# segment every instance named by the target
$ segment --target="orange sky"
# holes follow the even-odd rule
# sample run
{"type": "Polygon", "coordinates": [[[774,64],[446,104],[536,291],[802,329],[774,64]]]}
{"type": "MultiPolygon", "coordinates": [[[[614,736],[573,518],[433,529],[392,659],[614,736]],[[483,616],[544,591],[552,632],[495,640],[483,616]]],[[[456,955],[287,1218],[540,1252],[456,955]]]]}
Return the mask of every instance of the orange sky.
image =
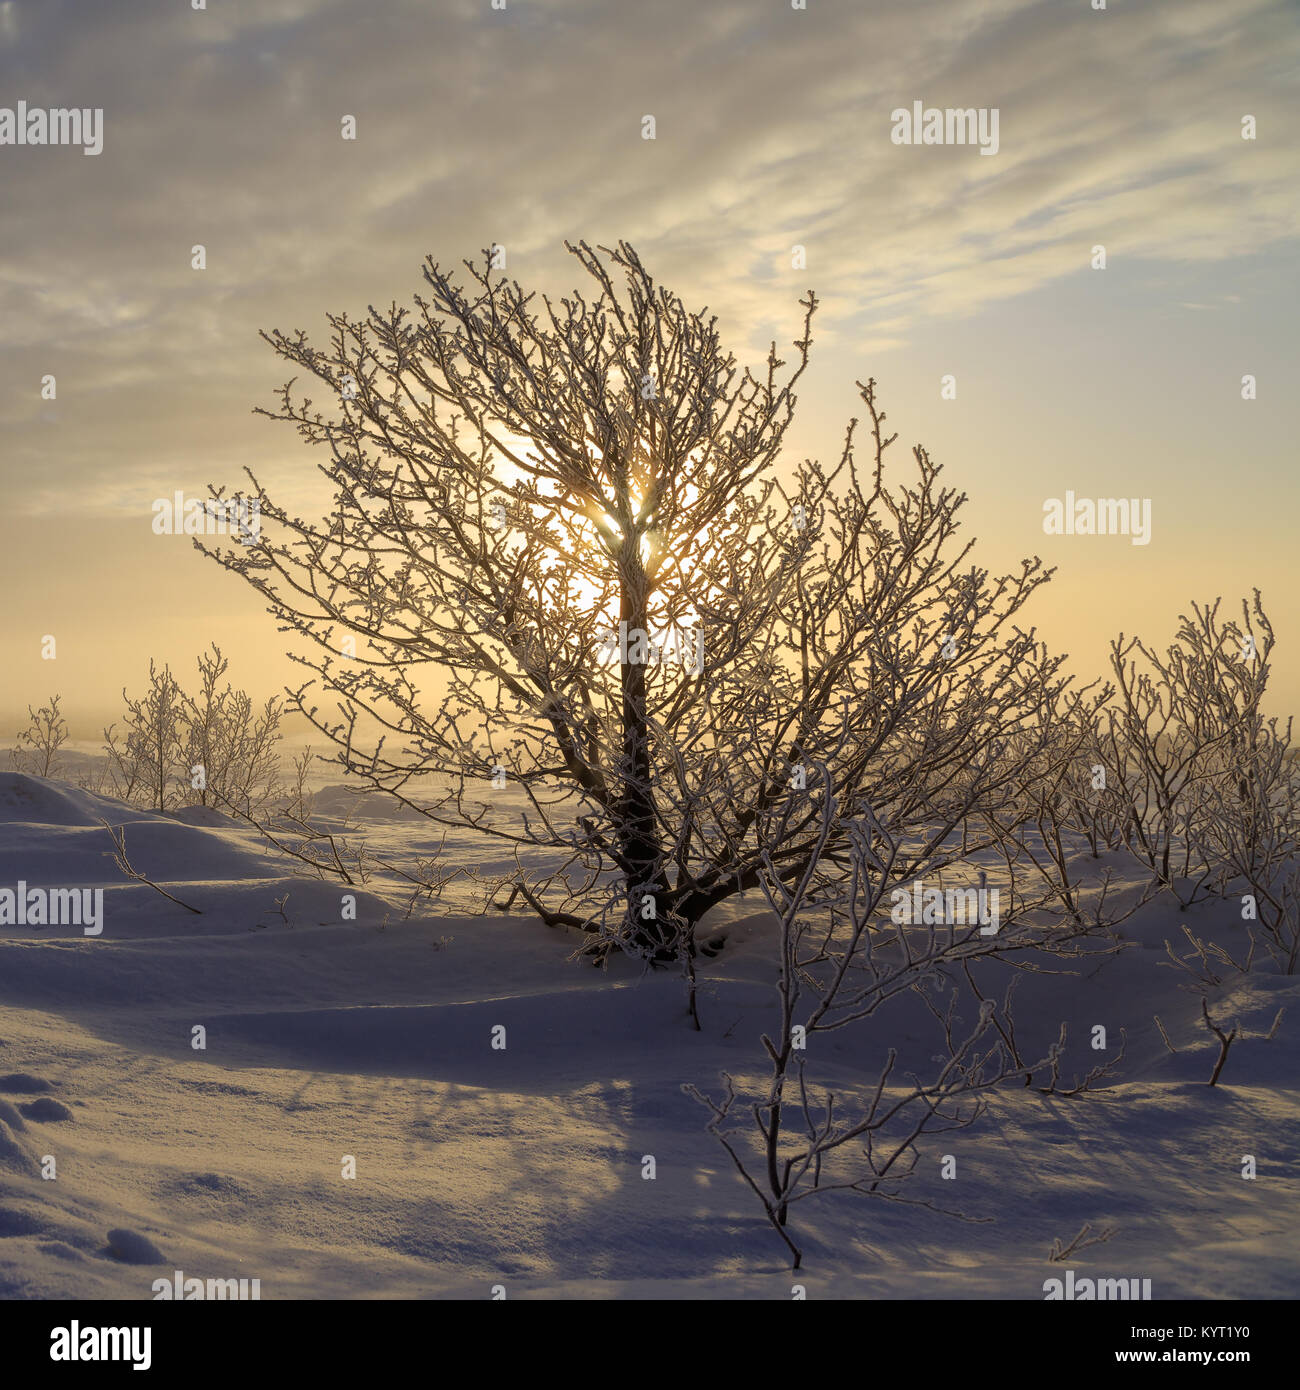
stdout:
{"type": "Polygon", "coordinates": [[[104,151],[2,147],[0,409],[7,505],[0,516],[6,662],[0,670],[0,740],[17,729],[24,706],[60,690],[76,736],[92,737],[155,657],[186,673],[212,639],[230,655],[232,676],[260,696],[292,676],[279,636],[246,586],[151,526],[153,499],[260,472],[278,498],[313,503],[315,459],[282,427],[250,415],[288,375],[257,329],[321,328],[325,310],[354,312],[417,292],[425,253],[451,263],[500,241],[512,277],[560,293],[577,283],[562,239],[632,240],[650,269],[694,306],[709,305],[746,361],[796,336],[799,296],[813,286],[824,304],[791,452],[831,456],[858,401],[853,380],[873,374],[902,449],[921,441],[971,499],[965,516],[995,570],[1038,552],[1060,571],[1032,608],[1042,635],[1083,673],[1102,672],[1108,639],[1121,630],[1164,643],[1190,598],[1238,600],[1260,586],[1280,637],[1273,706],[1300,709],[1300,632],[1293,620],[1295,588],[1298,152],[1291,125],[1300,36],[1292,5],[1171,0],[1105,11],[1013,0],[881,5],[817,0],[804,12],[756,2],[606,6],[591,0],[533,0],[496,13],[483,4],[353,6],[305,0],[195,11],[127,3],[78,10],[9,0],[0,5],[0,102],[103,108],[104,151]],[[999,152],[892,144],[890,111],[913,103],[999,109],[999,152]],[[1065,495],[1150,499],[1153,539],[1043,535],[1043,502],[1065,495]],[[1241,400],[1244,374],[1257,377],[1258,400],[1241,400]],[[1257,139],[1241,139],[1242,115],[1256,116],[1257,139]],[[1089,266],[1095,244],[1107,247],[1106,270],[1089,266]],[[642,140],[644,114],[656,115],[656,140],[642,140]],[[57,659],[40,658],[45,635],[57,637],[57,659]]]}

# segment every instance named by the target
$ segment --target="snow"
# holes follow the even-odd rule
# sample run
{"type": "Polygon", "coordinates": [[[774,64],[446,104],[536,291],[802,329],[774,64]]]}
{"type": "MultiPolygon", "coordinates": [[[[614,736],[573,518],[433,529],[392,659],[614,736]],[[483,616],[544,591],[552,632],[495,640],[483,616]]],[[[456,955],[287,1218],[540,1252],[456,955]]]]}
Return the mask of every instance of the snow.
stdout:
{"type": "MultiPolygon", "coordinates": [[[[700,964],[702,1033],[690,1029],[681,979],[618,960],[605,972],[572,959],[576,938],[516,914],[475,915],[466,884],[406,917],[409,890],[380,878],[358,887],[316,880],[219,812],[153,815],[51,780],[0,773],[0,883],[105,888],[105,931],[89,939],[76,927],[0,926],[0,1297],[148,1298],[160,1268],[198,1278],[260,1278],[262,1298],[487,1297],[497,1283],[512,1297],[780,1297],[801,1283],[812,1297],[1041,1298],[1043,1281],[1064,1273],[1151,1278],[1155,1298],[1291,1297],[1297,1284],[1300,1126],[1300,982],[1261,966],[1210,991],[1211,1017],[1240,1029],[1217,1087],[1206,1086],[1219,1048],[1163,947],[1181,928],[1237,945],[1236,905],[1210,902],[1182,914],[1166,894],[1123,924],[1124,951],[1083,960],[1071,974],[1025,974],[1016,992],[1016,1028],[1025,1054],[1041,1055],[1067,1023],[1062,1077],[1081,1076],[1127,1041],[1126,1056],[1104,1090],[1074,1099],[1003,1088],[976,1127],[927,1140],[908,1195],[979,1220],[837,1192],[797,1204],[805,1267],[792,1276],[784,1250],[682,1084],[717,1095],[724,1069],[743,1087],[765,1076],[758,1034],[773,1025],[772,918],[752,899],[725,912],[726,949],[700,964]],[[132,865],[201,913],[190,913],[115,868],[106,822],[123,827],[132,865]],[[1052,1241],[1068,1244],[1085,1222],[1112,1239],[1050,1264],[1052,1241]],[[343,920],[342,895],[356,895],[357,920],[343,920]],[[1088,1045],[1096,1024],[1108,1030],[1104,1053],[1088,1045]],[[956,1179],[940,1178],[943,1154],[956,1157],[956,1179]],[[1258,1177],[1242,1178],[1244,1155],[1255,1157],[1258,1177]]],[[[905,1067],[926,1064],[929,1014],[907,996],[852,1031],[818,1038],[809,1073],[845,1094],[868,1089],[891,1045],[905,1067]]],[[[328,807],[360,816],[370,842],[391,857],[427,855],[443,832],[334,790],[328,807]]],[[[499,844],[458,831],[448,837],[448,862],[491,870],[509,863],[499,844]]],[[[1102,863],[1136,886],[1141,875],[1113,855],[1102,863]]]]}
{"type": "Polygon", "coordinates": [[[125,1263],[137,1265],[149,1265],[165,1263],[165,1258],[152,1241],[137,1232],[124,1228],[108,1231],[108,1253],[114,1258],[125,1263]]]}

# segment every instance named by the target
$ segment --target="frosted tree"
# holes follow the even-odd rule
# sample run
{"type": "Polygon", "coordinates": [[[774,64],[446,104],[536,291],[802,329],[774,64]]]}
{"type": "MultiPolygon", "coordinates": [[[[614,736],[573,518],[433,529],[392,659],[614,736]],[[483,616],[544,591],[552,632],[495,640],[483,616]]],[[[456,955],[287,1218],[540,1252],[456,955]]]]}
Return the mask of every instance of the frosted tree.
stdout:
{"type": "Polygon", "coordinates": [[[29,724],[17,734],[17,745],[11,752],[11,760],[16,768],[26,762],[37,775],[48,778],[57,763],[59,751],[68,738],[68,726],[60,711],[61,697],[57,694],[50,697],[49,703],[36,709],[28,706],[29,724]]]}
{"type": "Polygon", "coordinates": [[[1119,906],[1109,903],[1113,876],[1108,868],[1097,883],[1087,884],[1079,862],[1081,839],[1095,858],[1118,842],[1122,800],[1108,792],[1100,749],[1100,728],[1114,688],[1095,684],[1054,693],[1039,711],[1035,724],[1013,736],[1019,770],[1008,775],[1015,794],[1005,806],[981,810],[981,816],[994,834],[1009,877],[1019,877],[1024,870],[1047,887],[1050,896],[1074,923],[1112,927],[1146,901],[1152,890],[1119,906]]]}
{"type": "Polygon", "coordinates": [[[1262,709],[1276,640],[1258,589],[1249,603],[1243,600],[1241,621],[1218,621],[1218,603],[1193,607],[1193,617],[1184,618],[1179,640],[1199,654],[1196,699],[1189,717],[1203,733],[1207,772],[1194,823],[1201,859],[1214,866],[1217,891],[1239,895],[1243,922],[1285,973],[1294,974],[1300,964],[1300,792],[1295,779],[1291,720],[1267,716],[1262,709]]]}
{"type": "Polygon", "coordinates": [[[115,724],[104,730],[107,770],[104,789],[117,798],[162,812],[184,804],[214,805],[242,816],[263,809],[280,789],[278,745],[283,708],[280,700],[270,699],[259,709],[247,692],[221,682],[230,664],[216,645],[199,656],[197,695],[188,694],[166,664],[161,669],[151,660],[147,690],[137,699],[122,692],[126,707],[121,732],[115,724]]]}
{"type": "Polygon", "coordinates": [[[248,693],[223,680],[230,663],[215,643],[198,657],[198,686],[196,695],[182,694],[182,761],[189,776],[190,800],[198,804],[216,806],[242,813],[265,807],[279,787],[278,741],[282,710],[280,701],[269,698],[259,710],[248,693]]]}
{"type": "Polygon", "coordinates": [[[1276,638],[1257,590],[1252,604],[1242,603],[1242,622],[1220,620],[1219,604],[1191,604],[1191,615],[1181,615],[1175,638],[1163,654],[1136,638],[1119,637],[1112,644],[1111,663],[1116,685],[1115,703],[1108,707],[1100,749],[1110,787],[1123,806],[1123,837],[1129,849],[1152,872],[1155,883],[1176,893],[1184,906],[1213,892],[1220,864],[1227,855],[1248,878],[1258,850],[1268,860],[1280,853],[1277,845],[1263,848],[1264,812],[1289,785],[1289,765],[1275,725],[1260,712],[1276,638]]]}
{"type": "Polygon", "coordinates": [[[184,705],[184,693],[167,665],[160,670],[151,658],[148,687],[144,695],[135,700],[122,691],[126,707],[123,732],[119,734],[114,724],[103,731],[112,794],[125,800],[144,803],[161,813],[177,802],[176,780],[181,763],[184,705]]]}
{"type": "Polygon", "coordinates": [[[816,296],[807,294],[789,363],[772,346],[761,370],[742,369],[722,344],[716,323],[655,282],[631,247],[569,246],[588,287],[553,301],[468,261],[462,280],[428,259],[415,305],[330,317],[328,343],[315,347],[303,331],[263,334],[275,351],[325,393],[319,404],[287,382],[269,415],[321,450],[334,508],[317,522],[279,506],[251,472],[263,527],[257,545],[197,547],[256,587],[310,674],[289,701],[326,737],[341,768],[445,826],[474,826],[521,851],[503,903],[522,899],[546,924],[581,929],[597,954],[616,946],[649,960],[690,959],[702,917],[773,871],[785,882],[844,875],[849,822],[870,806],[923,845],[927,864],[969,853],[971,810],[1002,805],[1007,776],[1033,749],[1006,741],[1060,684],[1059,665],[1017,621],[1021,608],[1048,575],[1035,557],[1002,577],[974,565],[958,533],[962,495],[940,485],[940,468],[918,447],[903,483],[885,481],[886,434],[873,380],[858,384],[870,434],[863,461],[855,419],[831,465],[782,457],[809,353],[816,296]],[[811,766],[825,767],[836,813],[828,831],[807,779],[811,766]],[[529,810],[512,819],[492,793],[503,781],[522,790],[529,810]]]}
{"type": "MultiPolygon", "coordinates": [[[[984,1112],[987,1092],[1014,1077],[1028,1085],[1047,1067],[1047,1092],[1056,1092],[1066,1033],[1036,1057],[1038,1043],[1018,1040],[1010,1002],[1017,976],[998,972],[1005,966],[1066,968],[1067,958],[1080,956],[1091,930],[1058,882],[1030,900],[1010,877],[939,887],[932,843],[913,833],[901,833],[873,812],[844,823],[825,764],[815,764],[808,776],[821,837],[799,880],[790,882],[769,850],[759,884],[777,920],[776,1012],[761,1040],[764,1080],[743,1084],[724,1072],[722,1091],[711,1094],[692,1084],[682,1088],[711,1112],[708,1124],[800,1269],[804,1255],[797,1217],[808,1200],[839,1193],[921,1205],[964,1219],[975,1219],[911,1192],[924,1140],[973,1125],[984,1112]],[[848,836],[848,872],[819,888],[819,864],[840,825],[848,836]],[[887,1014],[894,1020],[894,1046],[881,1045],[887,1014]]],[[[1043,770],[1058,777],[1070,762],[1070,749],[1058,747],[1043,770]]],[[[762,837],[772,848],[779,846],[784,810],[762,837]]],[[[1064,1095],[1081,1093],[1108,1069],[1101,1065],[1064,1095]]]]}

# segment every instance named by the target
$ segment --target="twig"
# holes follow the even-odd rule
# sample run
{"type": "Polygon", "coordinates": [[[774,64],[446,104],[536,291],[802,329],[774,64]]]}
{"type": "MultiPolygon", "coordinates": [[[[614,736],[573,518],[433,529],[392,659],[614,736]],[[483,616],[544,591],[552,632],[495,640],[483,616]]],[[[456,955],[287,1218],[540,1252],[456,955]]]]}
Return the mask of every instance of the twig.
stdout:
{"type": "Polygon", "coordinates": [[[172,902],[197,915],[202,915],[201,910],[188,904],[177,898],[131,865],[127,857],[124,842],[124,827],[111,827],[106,820],[100,822],[108,832],[115,846],[114,860],[120,871],[128,878],[145,884],[172,902]]]}
{"type": "Polygon", "coordinates": [[[1227,1035],[1210,1019],[1206,997],[1202,996],[1201,1000],[1203,1016],[1207,1026],[1210,1030],[1220,1041],[1220,1053],[1208,1084],[1212,1087],[1216,1084],[1227,1057],[1230,1046],[1236,1035],[1237,1031],[1236,1026],[1227,1035]]]}
{"type": "Polygon", "coordinates": [[[1071,1256],[1093,1245],[1107,1243],[1114,1233],[1114,1229],[1110,1227],[1105,1228],[1097,1235],[1089,1239],[1084,1239],[1092,1228],[1090,1223],[1085,1223],[1067,1247],[1062,1247],[1059,1237],[1054,1239],[1048,1258],[1050,1262],[1063,1262],[1071,1256]]]}

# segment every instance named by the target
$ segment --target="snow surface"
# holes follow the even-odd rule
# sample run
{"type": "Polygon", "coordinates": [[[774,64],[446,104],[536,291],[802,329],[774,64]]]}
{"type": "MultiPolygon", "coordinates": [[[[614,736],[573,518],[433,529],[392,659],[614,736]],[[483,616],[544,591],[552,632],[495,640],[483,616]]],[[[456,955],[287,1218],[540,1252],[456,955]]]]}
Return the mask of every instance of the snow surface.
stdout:
{"type": "MultiPolygon", "coordinates": [[[[1300,981],[1261,967],[1210,992],[1212,1016],[1240,1027],[1218,1087],[1206,1086],[1218,1049],[1182,976],[1162,961],[1182,922],[1204,937],[1239,944],[1235,904],[1209,903],[1183,914],[1166,894],[1122,925],[1127,948],[1062,975],[1027,975],[1016,994],[1017,1034],[1035,1056],[1069,1024],[1063,1074],[1082,1076],[1102,1057],[1088,1046],[1092,1026],[1106,1026],[1112,1055],[1124,1028],[1128,1054],[1104,1092],[1071,1099],[1003,1088],[978,1126],[928,1141],[908,1195],[980,1217],[979,1225],[922,1208],[836,1193],[798,1205],[805,1266],[798,1274],[682,1083],[716,1094],[723,1069],[755,1084],[764,1073],[757,1035],[773,1023],[773,920],[753,901],[731,907],[725,951],[702,965],[701,1033],[689,1028],[681,979],[618,960],[605,972],[571,959],[576,940],[520,915],[474,915],[467,886],[405,919],[408,894],[394,881],[354,888],[316,880],[218,812],[152,815],[50,780],[0,773],[0,885],[104,887],[106,929],[94,939],[74,927],[0,927],[0,1297],[150,1298],[156,1277],[260,1278],[262,1298],[487,1297],[497,1284],[512,1297],[789,1297],[796,1282],[812,1297],[1043,1298],[1043,1281],[1064,1274],[1151,1278],[1155,1298],[1291,1297],[1297,1291],[1300,981]],[[131,863],[202,914],[191,913],[117,871],[104,821],[123,827],[131,863]],[[1067,1243],[1085,1222],[1115,1235],[1058,1265],[1046,1260],[1054,1238],[1067,1243]],[[357,921],[341,921],[342,893],[357,893],[357,921]],[[940,1179],[942,1155],[956,1156],[956,1180],[940,1179]],[[206,1051],[190,1047],[194,1025],[206,1028],[206,1051]],[[1169,1053],[1152,1018],[1158,1014],[1178,1052],[1169,1053]],[[489,1045],[495,1026],[507,1028],[504,1052],[489,1045]],[[1256,1157],[1258,1177],[1242,1179],[1245,1154],[1256,1157]],[[644,1155],[655,1156],[656,1178],[642,1179],[644,1155]]],[[[818,1038],[809,1073],[848,1093],[869,1087],[889,1046],[916,1067],[931,1016],[908,996],[855,1032],[818,1038]]],[[[427,854],[441,834],[370,801],[364,821],[369,841],[393,856],[427,854]]],[[[510,863],[499,843],[456,831],[446,861],[493,871],[510,863]]],[[[1140,875],[1117,855],[1105,862],[1135,884],[1140,875]]],[[[337,790],[324,800],[341,813],[356,801],[337,790]]]]}

